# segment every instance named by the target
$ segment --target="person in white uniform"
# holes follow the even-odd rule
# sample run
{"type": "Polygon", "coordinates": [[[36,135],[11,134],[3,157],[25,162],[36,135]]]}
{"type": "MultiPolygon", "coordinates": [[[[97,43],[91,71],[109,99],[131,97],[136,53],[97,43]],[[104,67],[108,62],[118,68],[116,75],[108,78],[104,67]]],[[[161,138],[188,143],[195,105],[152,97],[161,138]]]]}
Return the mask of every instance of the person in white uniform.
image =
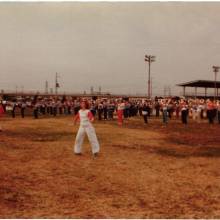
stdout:
{"type": "Polygon", "coordinates": [[[78,132],[76,138],[74,148],[74,153],[77,155],[81,155],[82,146],[84,139],[86,133],[87,135],[92,148],[92,152],[94,156],[97,156],[100,150],[100,146],[97,138],[95,130],[92,124],[93,120],[94,122],[94,117],[90,110],[89,111],[89,106],[88,102],[84,100],[80,103],[81,108],[78,113],[75,117],[74,119],[74,123],[75,125],[77,121],[80,121],[80,124],[78,132]]]}

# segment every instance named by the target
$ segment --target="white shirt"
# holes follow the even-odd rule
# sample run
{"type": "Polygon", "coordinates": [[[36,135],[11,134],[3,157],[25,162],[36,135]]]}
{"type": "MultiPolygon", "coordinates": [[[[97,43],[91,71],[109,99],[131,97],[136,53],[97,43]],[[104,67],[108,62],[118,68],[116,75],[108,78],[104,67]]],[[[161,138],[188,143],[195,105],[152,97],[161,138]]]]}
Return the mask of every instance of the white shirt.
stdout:
{"type": "Polygon", "coordinates": [[[119,103],[117,109],[120,110],[124,110],[125,106],[125,104],[124,103],[120,103],[120,105],[119,103]]]}
{"type": "Polygon", "coordinates": [[[80,125],[81,126],[86,126],[91,125],[91,123],[89,119],[89,116],[88,115],[90,111],[88,110],[79,110],[80,125]]]}

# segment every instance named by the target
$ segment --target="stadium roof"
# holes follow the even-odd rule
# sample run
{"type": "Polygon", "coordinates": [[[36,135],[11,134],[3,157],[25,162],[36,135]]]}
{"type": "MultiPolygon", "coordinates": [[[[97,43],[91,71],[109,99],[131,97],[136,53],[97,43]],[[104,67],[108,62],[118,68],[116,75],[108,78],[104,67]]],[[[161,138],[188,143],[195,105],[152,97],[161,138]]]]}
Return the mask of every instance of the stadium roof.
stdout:
{"type": "MultiPolygon", "coordinates": [[[[187,87],[196,87],[211,88],[215,88],[215,81],[207,80],[196,80],[194,81],[187,82],[185,83],[177,84],[178,86],[187,87]]],[[[216,81],[216,87],[219,88],[220,88],[220,81],[216,81]]]]}

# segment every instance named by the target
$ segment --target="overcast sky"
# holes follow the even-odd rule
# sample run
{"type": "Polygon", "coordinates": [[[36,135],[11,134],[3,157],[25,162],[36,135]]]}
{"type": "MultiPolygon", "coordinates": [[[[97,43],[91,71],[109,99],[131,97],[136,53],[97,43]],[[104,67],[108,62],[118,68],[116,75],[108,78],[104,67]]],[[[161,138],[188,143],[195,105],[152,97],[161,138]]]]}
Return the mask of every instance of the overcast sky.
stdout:
{"type": "Polygon", "coordinates": [[[89,91],[92,85],[97,89],[100,85],[103,91],[108,91],[116,93],[147,93],[147,73],[144,54],[156,55],[156,61],[152,65],[153,89],[154,94],[163,92],[165,85],[170,85],[173,93],[180,91],[174,84],[197,79],[213,79],[212,64],[220,65],[220,3],[84,3],[74,3],[0,3],[0,89],[14,89],[18,85],[18,91],[23,85],[26,90],[44,90],[45,80],[49,80],[49,87],[54,87],[55,72],[60,73],[60,90],[68,92],[80,92],[84,90],[89,91]]]}

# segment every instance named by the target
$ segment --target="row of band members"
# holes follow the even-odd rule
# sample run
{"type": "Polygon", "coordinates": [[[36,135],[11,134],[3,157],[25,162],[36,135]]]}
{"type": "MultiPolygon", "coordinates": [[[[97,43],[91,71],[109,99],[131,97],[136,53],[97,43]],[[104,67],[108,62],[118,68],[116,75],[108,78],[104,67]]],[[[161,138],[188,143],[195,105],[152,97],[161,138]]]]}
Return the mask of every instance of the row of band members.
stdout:
{"type": "MultiPolygon", "coordinates": [[[[162,99],[153,101],[141,100],[136,99],[131,101],[120,99],[106,99],[102,100],[100,99],[94,100],[90,100],[90,111],[100,120],[109,120],[113,119],[115,112],[118,112],[118,110],[123,111],[123,117],[126,118],[139,115],[143,116],[145,123],[148,123],[148,116],[149,118],[154,111],[157,118],[161,115],[164,123],[167,123],[169,118],[172,118],[174,114],[178,119],[181,115],[182,123],[187,124],[187,119],[190,114],[194,120],[198,120],[199,121],[205,117],[208,117],[209,123],[213,123],[215,118],[217,117],[220,124],[220,102],[216,101],[200,99],[187,99],[189,100],[182,99],[178,100],[168,99],[162,99]]],[[[62,115],[63,114],[68,115],[75,114],[79,111],[80,107],[80,100],[79,99],[72,101],[67,101],[63,102],[59,100],[37,100],[35,103],[27,101],[1,101],[2,105],[5,111],[10,111],[13,118],[16,116],[16,111],[18,108],[20,109],[21,117],[25,117],[25,112],[29,110],[33,111],[33,117],[38,119],[39,115],[45,115],[47,114],[55,116],[58,114],[62,115]]]]}

